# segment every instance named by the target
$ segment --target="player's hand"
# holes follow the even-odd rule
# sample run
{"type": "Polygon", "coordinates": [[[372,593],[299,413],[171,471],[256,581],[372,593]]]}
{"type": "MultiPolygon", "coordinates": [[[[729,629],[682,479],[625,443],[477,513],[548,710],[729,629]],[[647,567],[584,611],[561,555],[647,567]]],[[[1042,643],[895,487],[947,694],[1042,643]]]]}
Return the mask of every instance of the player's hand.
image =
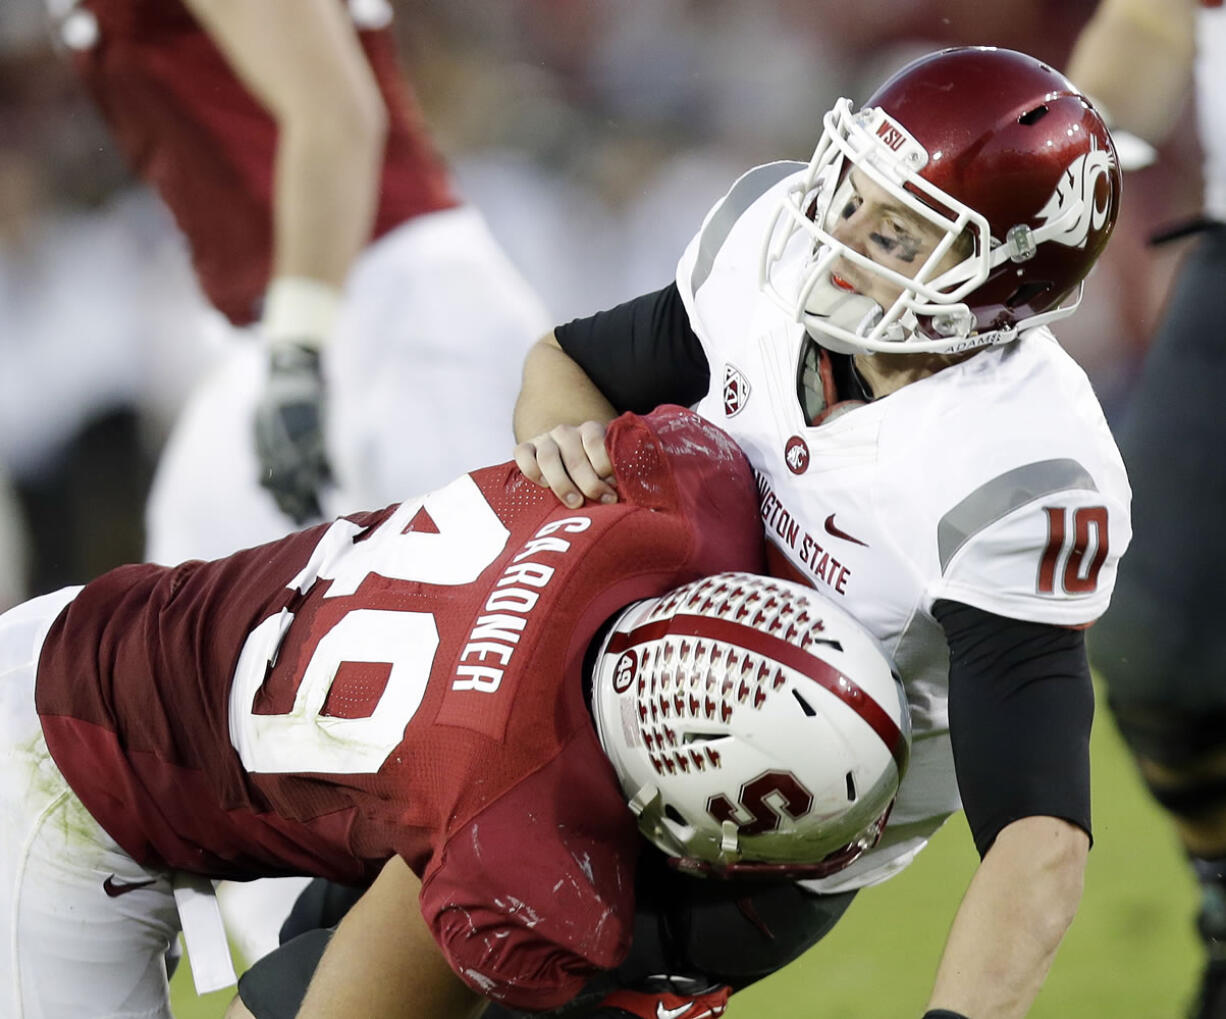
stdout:
{"type": "Polygon", "coordinates": [[[585,498],[606,503],[617,502],[617,495],[613,485],[613,469],[604,442],[606,426],[603,422],[589,421],[578,426],[560,425],[541,435],[517,445],[513,453],[516,463],[527,478],[540,486],[550,488],[560,501],[573,508],[581,506],[585,498]]]}
{"type": "Polygon", "coordinates": [[[321,486],[331,481],[332,476],[325,450],[323,432],[325,393],[319,352],[303,345],[279,345],[270,352],[268,378],[255,414],[255,439],[260,468],[260,484],[270,492],[281,510],[300,525],[323,515],[318,497],[321,486]]]}
{"type": "Polygon", "coordinates": [[[620,990],[608,995],[591,1015],[591,1019],[681,1019],[718,1019],[726,1010],[732,989],[725,985],[712,985],[703,990],[684,993],[669,991],[646,992],[642,991],[620,990]]]}

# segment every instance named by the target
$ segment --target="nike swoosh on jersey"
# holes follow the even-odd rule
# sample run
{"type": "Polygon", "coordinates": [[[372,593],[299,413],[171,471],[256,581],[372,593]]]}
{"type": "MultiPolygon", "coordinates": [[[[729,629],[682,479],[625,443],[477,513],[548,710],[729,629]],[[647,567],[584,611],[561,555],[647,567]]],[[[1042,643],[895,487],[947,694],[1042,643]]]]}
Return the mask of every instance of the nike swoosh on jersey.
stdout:
{"type": "Polygon", "coordinates": [[[693,1003],[687,1003],[675,1008],[666,1008],[663,1002],[658,1002],[656,1011],[657,1019],[679,1019],[690,1011],[693,1003]]]}
{"type": "Polygon", "coordinates": [[[825,520],[824,527],[827,533],[839,538],[865,547],[869,547],[867,543],[855,537],[838,527],[835,523],[835,514],[831,513],[825,520]]]}
{"type": "Polygon", "coordinates": [[[153,885],[157,879],[129,882],[120,882],[115,879],[115,875],[111,874],[103,881],[103,888],[108,897],[115,898],[135,890],[153,885]]]}

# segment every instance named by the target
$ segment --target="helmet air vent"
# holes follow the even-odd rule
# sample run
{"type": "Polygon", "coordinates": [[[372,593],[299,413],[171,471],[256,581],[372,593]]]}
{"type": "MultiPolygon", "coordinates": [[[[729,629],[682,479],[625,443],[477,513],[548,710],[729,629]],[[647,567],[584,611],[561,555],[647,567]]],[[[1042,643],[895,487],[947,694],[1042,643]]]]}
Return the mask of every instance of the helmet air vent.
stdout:
{"type": "Polygon", "coordinates": [[[805,715],[811,717],[817,714],[816,710],[809,704],[798,690],[793,689],[792,692],[795,699],[796,699],[805,715]]]}
{"type": "Polygon", "coordinates": [[[1018,118],[1018,122],[1025,126],[1031,126],[1035,124],[1050,112],[1049,108],[1046,104],[1042,104],[1023,114],[1018,118]]]}
{"type": "Polygon", "coordinates": [[[845,775],[846,784],[847,798],[849,802],[855,802],[857,795],[853,773],[849,771],[845,775]]]}
{"type": "Polygon", "coordinates": [[[663,809],[663,813],[668,819],[677,824],[683,826],[688,827],[688,823],[682,814],[671,804],[666,804],[663,809]]]}

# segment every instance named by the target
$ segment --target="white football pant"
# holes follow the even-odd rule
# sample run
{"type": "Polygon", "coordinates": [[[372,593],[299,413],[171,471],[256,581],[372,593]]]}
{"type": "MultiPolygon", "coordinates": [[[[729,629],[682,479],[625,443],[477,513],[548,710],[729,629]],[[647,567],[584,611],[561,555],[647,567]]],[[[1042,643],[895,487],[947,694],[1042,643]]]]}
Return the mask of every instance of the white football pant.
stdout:
{"type": "Polygon", "coordinates": [[[80,588],[69,588],[30,601],[0,616],[0,922],[0,1016],[10,1019],[171,1019],[164,956],[180,928],[170,873],[141,868],[99,826],[72,791],[49,755],[35,708],[35,675],[40,647],[54,619],[80,588]]]}
{"type": "MultiPolygon", "coordinates": [[[[338,486],[323,499],[326,515],[378,508],[436,488],[463,472],[509,459],[514,445],[511,417],[527,348],[553,326],[547,312],[494,241],[479,213],[469,206],[417,217],[378,240],[362,253],[350,274],[335,332],[325,354],[328,390],[327,442],[338,486]]],[[[264,378],[264,355],[257,338],[216,322],[212,327],[228,329],[230,351],[188,400],[162,455],[147,507],[148,559],[169,565],[191,558],[211,559],[276,538],[296,528],[258,484],[252,421],[264,378]]]]}

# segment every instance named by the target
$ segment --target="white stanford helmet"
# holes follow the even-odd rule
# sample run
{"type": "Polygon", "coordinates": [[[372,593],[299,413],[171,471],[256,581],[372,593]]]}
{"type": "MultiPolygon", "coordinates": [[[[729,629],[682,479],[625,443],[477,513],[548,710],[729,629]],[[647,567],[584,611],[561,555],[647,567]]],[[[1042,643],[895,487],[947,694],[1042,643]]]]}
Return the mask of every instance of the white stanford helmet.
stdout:
{"type": "Polygon", "coordinates": [[[820,877],[842,870],[878,841],[907,763],[910,745],[909,715],[901,685],[874,639],[845,612],[811,589],[789,581],[741,573],[725,573],[694,582],[659,598],[634,603],[615,621],[598,654],[593,681],[593,705],[599,736],[642,832],[681,869],[701,873],[820,877]]]}
{"type": "Polygon", "coordinates": [[[940,51],[912,62],[883,84],[856,113],[848,99],[840,99],[823,120],[824,130],[808,167],[787,191],[765,237],[758,271],[761,289],[824,346],[839,352],[948,353],[1012,341],[1020,332],[1070,315],[1079,304],[1084,280],[1105,247],[1117,217],[1122,177],[1110,132],[1094,107],[1063,75],[1038,60],[1015,51],[986,47],[964,47],[940,51]],[[839,212],[846,203],[849,170],[853,166],[901,207],[937,229],[941,240],[911,278],[886,268],[831,235],[839,212]],[[892,306],[884,309],[868,296],[839,289],[829,280],[832,267],[841,258],[903,290],[892,306]],[[961,253],[959,262],[938,275],[938,266],[950,250],[961,253]]]}

